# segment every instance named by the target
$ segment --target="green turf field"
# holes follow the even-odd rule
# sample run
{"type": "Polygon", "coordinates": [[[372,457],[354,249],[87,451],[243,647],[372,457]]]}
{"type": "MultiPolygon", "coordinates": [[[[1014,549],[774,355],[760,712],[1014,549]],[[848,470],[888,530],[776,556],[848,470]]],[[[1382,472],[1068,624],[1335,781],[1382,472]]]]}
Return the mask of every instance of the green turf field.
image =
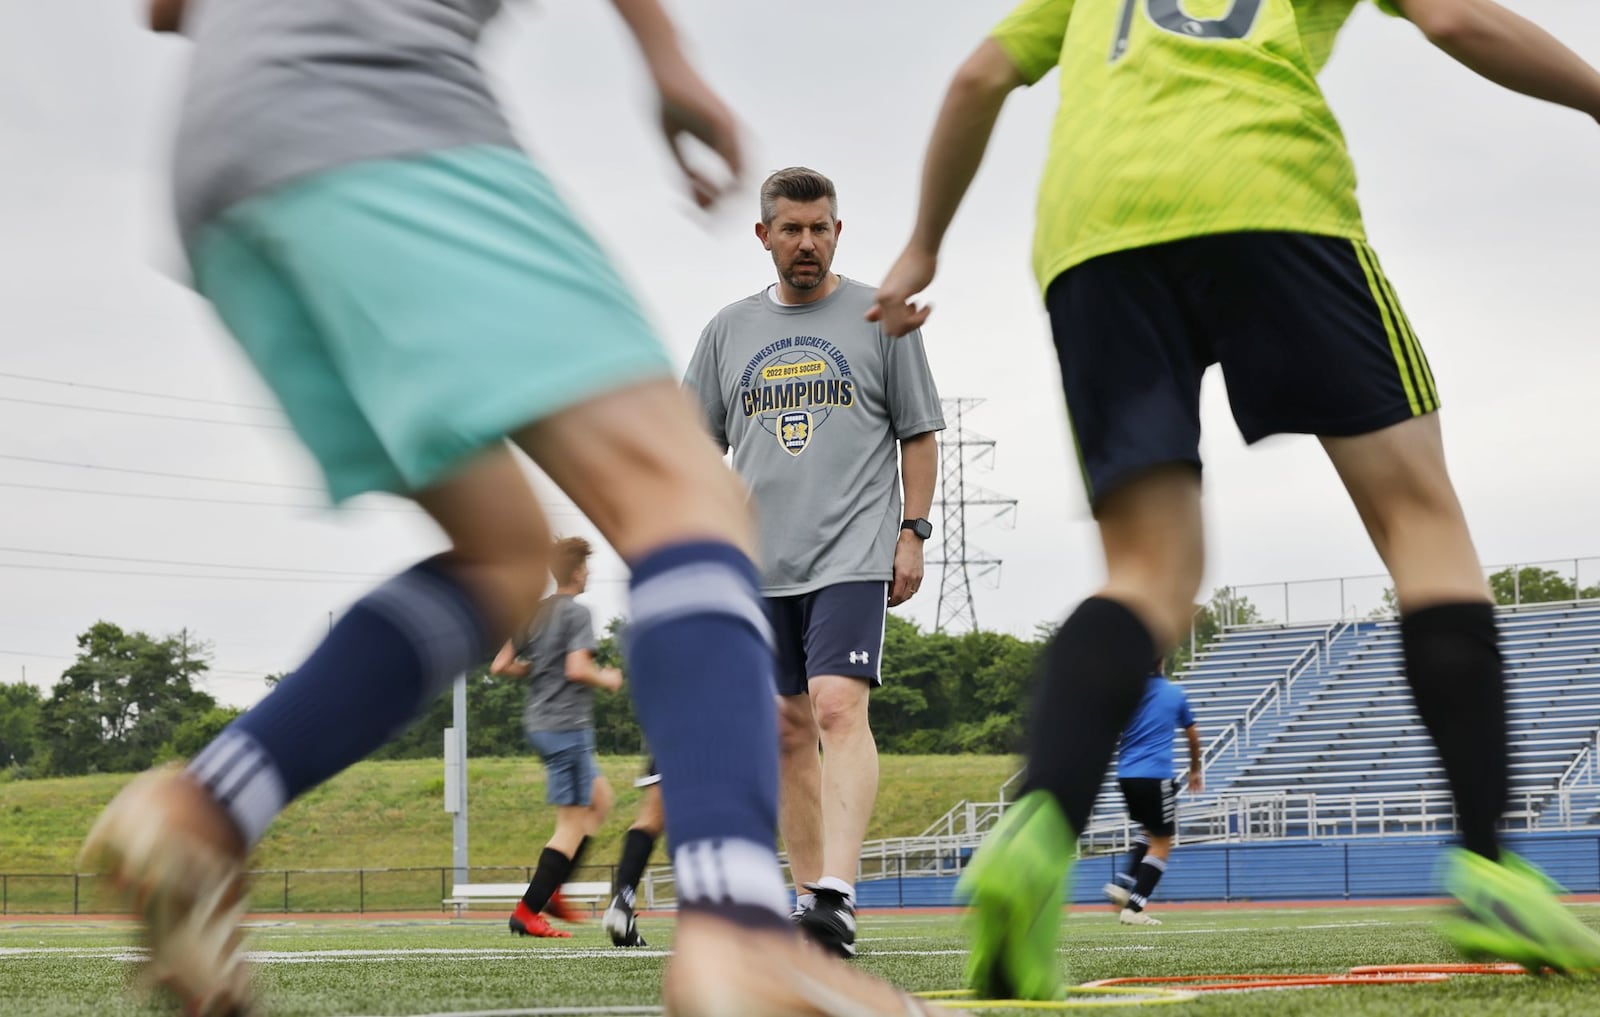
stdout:
{"type": "MultiPolygon", "coordinates": [[[[641,920],[649,950],[613,950],[596,924],[580,925],[571,940],[524,940],[511,937],[500,920],[477,919],[454,921],[267,921],[255,926],[251,946],[259,985],[274,1017],[302,1015],[540,1014],[567,1008],[594,1014],[645,1013],[658,1002],[657,985],[673,925],[667,917],[641,920]]],[[[1122,928],[1109,911],[1071,915],[1061,959],[1070,981],[1141,975],[1258,972],[1338,972],[1357,965],[1448,962],[1454,959],[1430,929],[1431,908],[1391,907],[1159,912],[1166,923],[1160,929],[1122,928]]],[[[1513,1014],[1517,1017],[1576,1017],[1600,1011],[1600,981],[1510,976],[1473,976],[1438,984],[1343,987],[1204,994],[1190,1002],[1137,1009],[1159,1014],[1381,1017],[1400,1015],[1513,1014]]],[[[0,1015],[127,1017],[168,1012],[154,1003],[131,1000],[122,991],[137,954],[125,925],[17,921],[0,925],[0,1015]]],[[[863,915],[860,965],[915,991],[958,987],[965,955],[957,917],[906,912],[863,915]]],[[[1600,906],[1578,908],[1588,922],[1600,926],[1600,906]]]]}

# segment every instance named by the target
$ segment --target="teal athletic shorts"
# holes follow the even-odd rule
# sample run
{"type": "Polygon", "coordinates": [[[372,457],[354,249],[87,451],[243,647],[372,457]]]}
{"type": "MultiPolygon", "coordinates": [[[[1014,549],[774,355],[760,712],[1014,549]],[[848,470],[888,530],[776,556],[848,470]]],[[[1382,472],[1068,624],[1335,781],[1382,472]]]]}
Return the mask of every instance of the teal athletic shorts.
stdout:
{"type": "Polygon", "coordinates": [[[535,421],[604,393],[649,380],[675,378],[669,359],[613,266],[524,153],[499,146],[473,146],[400,159],[364,162],[320,173],[235,205],[196,232],[188,247],[197,284],[276,394],[296,432],[318,461],[335,502],[369,491],[412,492],[434,485],[475,453],[535,421]]]}

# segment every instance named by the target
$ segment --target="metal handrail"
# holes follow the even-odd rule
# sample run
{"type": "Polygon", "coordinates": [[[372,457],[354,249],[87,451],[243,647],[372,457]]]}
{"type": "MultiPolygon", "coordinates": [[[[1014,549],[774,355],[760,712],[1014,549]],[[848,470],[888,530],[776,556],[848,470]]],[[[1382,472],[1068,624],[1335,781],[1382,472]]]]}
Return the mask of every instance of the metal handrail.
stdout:
{"type": "Polygon", "coordinates": [[[1579,778],[1586,777],[1588,786],[1597,783],[1597,761],[1600,761],[1600,734],[1597,734],[1597,741],[1585,744],[1557,781],[1557,790],[1579,786],[1579,778]]]}

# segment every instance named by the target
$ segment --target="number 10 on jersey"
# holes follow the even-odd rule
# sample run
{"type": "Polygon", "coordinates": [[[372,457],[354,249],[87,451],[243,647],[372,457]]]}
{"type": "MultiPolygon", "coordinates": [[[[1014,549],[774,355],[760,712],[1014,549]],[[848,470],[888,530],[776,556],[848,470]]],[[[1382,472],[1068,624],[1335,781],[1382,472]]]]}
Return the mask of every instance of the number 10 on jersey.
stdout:
{"type": "Polygon", "coordinates": [[[1242,39],[1248,36],[1256,21],[1264,0],[1234,0],[1226,14],[1216,19],[1194,18],[1185,13],[1180,0],[1123,0],[1117,31],[1109,59],[1113,64],[1121,59],[1128,49],[1136,7],[1143,5],[1151,22],[1161,30],[1187,38],[1207,40],[1226,39],[1242,39]]]}

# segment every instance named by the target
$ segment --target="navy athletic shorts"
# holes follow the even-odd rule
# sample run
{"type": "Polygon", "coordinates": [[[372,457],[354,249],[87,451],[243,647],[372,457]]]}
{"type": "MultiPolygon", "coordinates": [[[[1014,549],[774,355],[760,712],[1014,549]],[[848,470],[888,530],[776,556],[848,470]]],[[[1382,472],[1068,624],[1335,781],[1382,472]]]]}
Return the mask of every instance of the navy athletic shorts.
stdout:
{"type": "Polygon", "coordinates": [[[1145,778],[1120,778],[1119,784],[1130,818],[1152,836],[1171,837],[1176,830],[1176,802],[1179,782],[1175,779],[1145,778]]]}
{"type": "Polygon", "coordinates": [[[1427,359],[1371,249],[1362,241],[1299,233],[1257,232],[1198,237],[1103,255],[1069,269],[1050,283],[1046,296],[1070,420],[1091,505],[1144,470],[1168,463],[1200,463],[1200,391],[1202,374],[1212,363],[1221,363],[1233,416],[1247,443],[1280,433],[1351,436],[1368,433],[1438,409],[1439,400],[1427,359]]]}
{"type": "Polygon", "coordinates": [[[842,582],[802,595],[765,598],[767,614],[774,632],[776,651],[776,683],[779,694],[789,696],[808,693],[810,678],[825,675],[856,677],[882,685],[880,657],[884,638],[888,584],[882,581],[842,582]]]}

